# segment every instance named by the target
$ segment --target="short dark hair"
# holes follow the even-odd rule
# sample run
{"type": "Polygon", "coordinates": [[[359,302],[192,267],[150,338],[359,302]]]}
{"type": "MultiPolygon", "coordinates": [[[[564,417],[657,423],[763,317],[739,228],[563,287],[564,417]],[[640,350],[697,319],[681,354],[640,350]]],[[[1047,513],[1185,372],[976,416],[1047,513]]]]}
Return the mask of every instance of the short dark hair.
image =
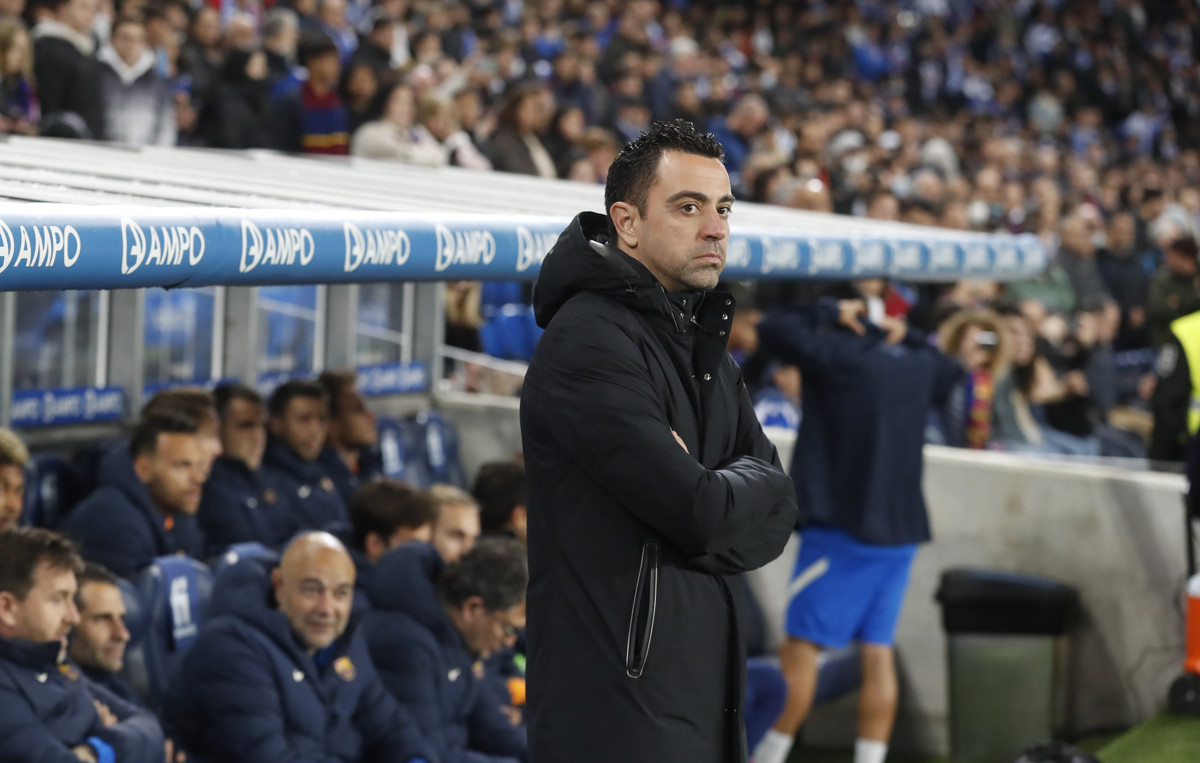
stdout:
{"type": "Polygon", "coordinates": [[[521,464],[511,461],[490,462],[481,466],[472,488],[472,494],[480,506],[480,517],[481,529],[485,534],[501,530],[510,519],[514,508],[527,504],[527,489],[525,468],[521,464]]]}
{"type": "Polygon", "coordinates": [[[223,418],[226,414],[231,403],[235,400],[240,400],[261,407],[265,404],[261,395],[251,387],[238,383],[229,383],[217,386],[213,391],[212,395],[218,415],[223,418]]]}
{"type": "Polygon", "coordinates": [[[339,397],[345,389],[352,388],[357,385],[357,374],[351,370],[325,370],[317,377],[316,382],[324,389],[329,402],[330,416],[336,418],[340,413],[339,397]]]}
{"type": "Polygon", "coordinates": [[[177,411],[162,410],[158,412],[143,415],[137,423],[130,438],[129,451],[131,456],[136,459],[140,455],[154,453],[157,447],[159,434],[187,434],[196,435],[199,431],[199,421],[193,417],[177,411]]]}
{"type": "Polygon", "coordinates": [[[1200,250],[1195,239],[1187,234],[1176,238],[1168,243],[1165,248],[1166,251],[1171,252],[1185,258],[1195,259],[1200,250]]]}
{"type": "Polygon", "coordinates": [[[194,418],[198,427],[215,414],[215,402],[212,393],[199,387],[187,386],[161,390],[153,396],[144,405],[141,412],[142,416],[165,414],[194,418]]]}
{"type": "Polygon", "coordinates": [[[77,570],[76,575],[78,587],[75,596],[75,603],[77,608],[81,613],[86,609],[82,594],[85,584],[92,583],[107,584],[115,587],[119,586],[118,579],[115,574],[102,565],[92,562],[85,562],[81,570],[77,570]]]}
{"type": "Polygon", "coordinates": [[[677,119],[654,123],[649,131],[624,147],[609,167],[605,189],[605,210],[608,214],[613,204],[623,201],[632,204],[643,216],[646,212],[646,204],[663,152],[676,151],[724,161],[724,148],[711,133],[701,132],[688,120],[677,119]]]}
{"type": "Polygon", "coordinates": [[[517,540],[506,538],[490,538],[481,541],[457,561],[447,566],[439,577],[437,586],[439,598],[445,606],[457,609],[470,597],[477,596],[482,598],[486,610],[490,612],[504,611],[518,605],[525,599],[528,582],[528,563],[525,549],[517,540]]]}
{"type": "Polygon", "coordinates": [[[327,33],[317,31],[310,31],[302,34],[297,46],[297,55],[298,61],[302,67],[307,68],[313,59],[330,54],[340,55],[336,45],[327,33]]]}
{"type": "Polygon", "coordinates": [[[80,573],[84,566],[75,545],[63,535],[45,529],[24,527],[0,532],[0,592],[9,592],[19,600],[24,600],[35,583],[34,574],[38,565],[43,563],[52,569],[80,573]]]}
{"type": "Polygon", "coordinates": [[[367,535],[374,532],[386,540],[401,528],[416,528],[434,522],[436,509],[432,498],[427,492],[418,490],[399,480],[385,478],[376,480],[361,486],[351,495],[348,508],[353,531],[353,543],[359,549],[364,548],[367,535]]]}
{"type": "Polygon", "coordinates": [[[281,416],[285,413],[290,402],[296,398],[305,398],[322,400],[328,403],[328,398],[323,387],[314,381],[308,380],[289,380],[278,387],[271,396],[268,405],[268,412],[270,416],[281,416]]]}

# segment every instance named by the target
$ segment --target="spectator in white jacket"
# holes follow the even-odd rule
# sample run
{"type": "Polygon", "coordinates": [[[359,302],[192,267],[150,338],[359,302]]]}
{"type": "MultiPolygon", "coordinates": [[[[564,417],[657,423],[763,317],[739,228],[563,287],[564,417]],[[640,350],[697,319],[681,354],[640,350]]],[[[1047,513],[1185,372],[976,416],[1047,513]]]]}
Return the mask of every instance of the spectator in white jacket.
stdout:
{"type": "Polygon", "coordinates": [[[155,54],[148,48],[145,24],[137,17],[123,16],[114,20],[109,44],[101,48],[97,55],[101,96],[104,107],[103,139],[137,146],[150,145],[172,146],[176,143],[177,132],[174,95],[171,84],[157,71],[155,54]]]}

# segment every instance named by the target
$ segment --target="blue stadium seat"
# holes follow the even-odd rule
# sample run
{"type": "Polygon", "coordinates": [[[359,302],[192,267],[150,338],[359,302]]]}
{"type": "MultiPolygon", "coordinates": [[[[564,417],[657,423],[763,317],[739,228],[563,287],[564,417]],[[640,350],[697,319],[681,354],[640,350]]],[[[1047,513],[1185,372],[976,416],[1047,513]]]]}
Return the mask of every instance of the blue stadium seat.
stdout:
{"type": "Polygon", "coordinates": [[[525,305],[524,283],[516,281],[491,281],[482,283],[480,314],[487,319],[504,307],[510,305],[525,305]]]}
{"type": "Polygon", "coordinates": [[[531,307],[522,304],[504,306],[491,316],[480,329],[480,338],[484,352],[496,358],[526,362],[530,360],[543,331],[537,324],[531,307]]]}
{"type": "Polygon", "coordinates": [[[458,434],[453,424],[436,411],[429,410],[417,413],[413,420],[421,427],[423,435],[425,463],[432,482],[450,484],[464,489],[468,487],[466,474],[460,458],[458,434]]]}
{"type": "Polygon", "coordinates": [[[61,517],[65,514],[72,495],[73,471],[69,463],[60,457],[51,455],[33,457],[26,465],[26,488],[21,524],[49,528],[56,527],[61,517]]]}
{"type": "Polygon", "coordinates": [[[210,560],[210,564],[213,580],[218,580],[225,570],[242,560],[248,558],[257,559],[275,565],[278,561],[281,554],[259,542],[243,542],[230,545],[222,553],[210,560]]]}
{"type": "Polygon", "coordinates": [[[378,422],[378,446],[384,477],[401,480],[419,489],[426,489],[432,482],[424,453],[425,438],[422,426],[412,419],[381,418],[378,422]]]}
{"type": "Polygon", "coordinates": [[[192,646],[204,621],[213,585],[212,573],[202,562],[183,556],[157,557],[135,580],[134,585],[146,609],[146,633],[140,644],[126,651],[126,673],[133,686],[147,698],[152,708],[159,708],[184,653],[192,646]]]}

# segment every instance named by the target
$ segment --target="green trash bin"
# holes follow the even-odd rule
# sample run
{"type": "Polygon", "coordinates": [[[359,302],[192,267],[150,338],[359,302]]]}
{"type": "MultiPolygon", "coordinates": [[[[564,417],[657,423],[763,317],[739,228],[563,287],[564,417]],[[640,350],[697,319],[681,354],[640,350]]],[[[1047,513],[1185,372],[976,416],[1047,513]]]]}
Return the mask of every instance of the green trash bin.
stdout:
{"type": "Polygon", "coordinates": [[[1066,633],[1078,606],[1078,593],[1071,587],[1045,578],[980,569],[960,568],[944,571],[936,597],[942,608],[943,626],[946,632],[951,750],[953,763],[1011,763],[1028,745],[1053,739],[1063,726],[1066,693],[1065,668],[1066,633]]]}

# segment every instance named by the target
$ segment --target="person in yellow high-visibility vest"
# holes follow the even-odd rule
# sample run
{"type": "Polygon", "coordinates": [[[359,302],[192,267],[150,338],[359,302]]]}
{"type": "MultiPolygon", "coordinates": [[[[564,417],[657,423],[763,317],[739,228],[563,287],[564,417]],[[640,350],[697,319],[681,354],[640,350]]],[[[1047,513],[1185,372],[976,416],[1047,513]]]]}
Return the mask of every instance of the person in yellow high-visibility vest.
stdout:
{"type": "Polygon", "coordinates": [[[1156,364],[1156,385],[1152,400],[1152,408],[1155,424],[1149,455],[1152,460],[1184,461],[1188,444],[1200,429],[1200,310],[1176,319],[1169,324],[1170,334],[1165,343],[1160,347],[1156,364]]]}

